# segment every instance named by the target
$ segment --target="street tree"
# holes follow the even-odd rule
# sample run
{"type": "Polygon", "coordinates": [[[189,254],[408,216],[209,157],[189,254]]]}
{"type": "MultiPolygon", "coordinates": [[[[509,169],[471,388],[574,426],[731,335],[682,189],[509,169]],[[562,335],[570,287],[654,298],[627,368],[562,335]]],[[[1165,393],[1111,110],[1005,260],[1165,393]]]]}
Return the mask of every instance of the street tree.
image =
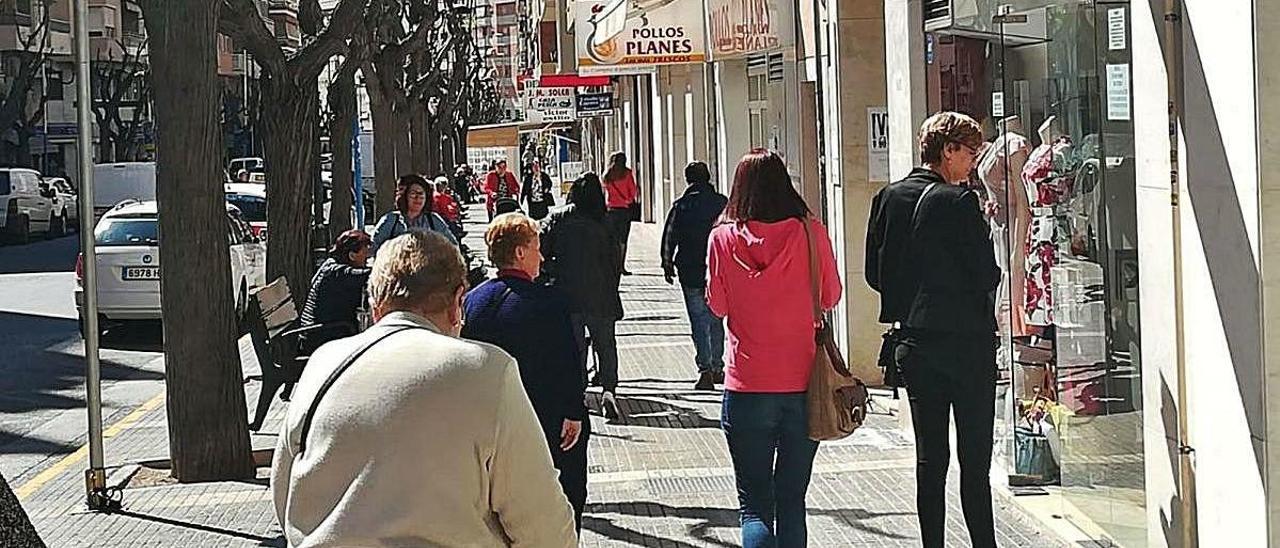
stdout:
{"type": "Polygon", "coordinates": [[[354,178],[361,176],[353,171],[353,143],[358,115],[355,76],[362,60],[359,55],[359,50],[354,44],[327,87],[326,94],[328,113],[327,123],[332,152],[332,183],[329,219],[329,240],[333,241],[343,232],[352,228],[351,215],[353,205],[363,207],[362,197],[355,196],[354,178]]]}
{"type": "Polygon", "coordinates": [[[146,60],[147,41],[131,49],[124,41],[118,41],[120,58],[116,59],[116,50],[108,49],[108,57],[91,62],[91,85],[94,96],[92,108],[99,134],[100,148],[97,160],[101,162],[137,161],[142,151],[144,125],[148,118],[148,112],[151,101],[150,67],[146,60]]]}
{"type": "Polygon", "coordinates": [[[318,130],[320,122],[319,95],[319,76],[331,58],[346,51],[348,38],[363,19],[366,0],[338,0],[325,22],[317,0],[302,0],[304,44],[295,51],[286,52],[266,25],[253,0],[221,0],[220,31],[250,52],[262,69],[260,79],[261,121],[264,134],[264,156],[267,166],[268,219],[272,234],[268,241],[268,278],[284,276],[295,299],[301,303],[310,287],[312,237],[310,220],[319,161],[318,130]]]}
{"type": "Polygon", "coordinates": [[[150,59],[155,81],[154,97],[157,128],[157,199],[159,204],[161,288],[166,384],[166,399],[172,472],[179,481],[188,482],[251,478],[254,474],[248,430],[240,360],[236,342],[238,333],[227,249],[227,217],[220,183],[221,157],[220,106],[216,42],[220,3],[201,0],[143,0],[146,29],[154,47],[150,59]]]}
{"type": "Polygon", "coordinates": [[[39,123],[43,120],[46,91],[41,79],[41,68],[47,60],[51,49],[48,43],[50,12],[47,6],[42,6],[35,14],[29,27],[17,27],[15,34],[19,45],[15,50],[6,52],[6,90],[0,97],[0,136],[13,132],[14,140],[0,148],[0,161],[9,165],[31,165],[29,141],[39,123]]]}

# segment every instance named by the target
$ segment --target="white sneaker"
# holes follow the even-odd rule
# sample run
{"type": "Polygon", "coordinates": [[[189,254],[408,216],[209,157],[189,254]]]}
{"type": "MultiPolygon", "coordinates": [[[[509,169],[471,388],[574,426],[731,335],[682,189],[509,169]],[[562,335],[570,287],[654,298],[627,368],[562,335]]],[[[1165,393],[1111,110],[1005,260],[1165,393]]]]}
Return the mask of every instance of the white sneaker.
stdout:
{"type": "Polygon", "coordinates": [[[621,416],[614,393],[606,390],[603,394],[602,403],[602,410],[605,418],[611,420],[619,419],[621,416]]]}

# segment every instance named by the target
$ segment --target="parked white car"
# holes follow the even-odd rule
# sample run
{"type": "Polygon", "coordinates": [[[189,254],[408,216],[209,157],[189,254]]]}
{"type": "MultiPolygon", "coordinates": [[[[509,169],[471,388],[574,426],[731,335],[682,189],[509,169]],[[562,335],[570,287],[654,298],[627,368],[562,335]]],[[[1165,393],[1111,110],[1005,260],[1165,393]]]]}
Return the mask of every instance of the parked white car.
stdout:
{"type": "MultiPolygon", "coordinates": [[[[121,203],[103,215],[94,231],[97,256],[99,324],[104,328],[111,323],[127,320],[154,320],[161,319],[159,231],[156,201],[121,203]]],[[[241,318],[247,308],[249,290],[265,284],[266,249],[241,219],[237,208],[227,204],[227,239],[231,262],[230,274],[233,285],[236,314],[241,318]]],[[[82,334],[84,330],[83,254],[77,260],[75,300],[82,334]]]]}
{"type": "Polygon", "coordinates": [[[233,179],[240,170],[244,170],[252,173],[265,171],[265,160],[260,157],[244,157],[232,159],[229,163],[228,171],[233,179]]]}
{"type": "Polygon", "coordinates": [[[79,212],[78,193],[66,179],[61,177],[45,177],[44,182],[57,194],[54,203],[54,214],[64,220],[66,229],[73,230],[79,230],[79,212]]]}
{"type": "Polygon", "coordinates": [[[237,207],[240,211],[243,220],[249,223],[255,236],[265,240],[267,233],[267,201],[265,185],[254,183],[229,183],[224,185],[225,198],[227,202],[237,207]]]}
{"type": "Polygon", "coordinates": [[[34,170],[22,168],[0,168],[0,229],[8,242],[27,243],[32,233],[48,233],[65,225],[65,219],[54,217],[54,201],[56,193],[44,186],[39,173],[34,170]]]}

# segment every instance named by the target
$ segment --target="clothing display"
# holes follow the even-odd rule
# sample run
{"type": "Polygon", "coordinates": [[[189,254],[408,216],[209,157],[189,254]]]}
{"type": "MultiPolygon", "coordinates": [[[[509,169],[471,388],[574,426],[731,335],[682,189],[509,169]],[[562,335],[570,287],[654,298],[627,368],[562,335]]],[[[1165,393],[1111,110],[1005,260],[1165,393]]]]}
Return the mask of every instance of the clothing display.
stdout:
{"type": "Polygon", "coordinates": [[[1027,193],[1031,212],[1031,222],[1025,245],[1025,293],[1024,306],[1027,324],[1037,326],[1047,326],[1053,324],[1053,307],[1051,271],[1057,260],[1059,240],[1056,207],[1069,192],[1074,178],[1069,166],[1072,141],[1066,136],[1061,136],[1052,142],[1040,145],[1032,152],[1022,173],[1022,180],[1027,193]]]}
{"type": "Polygon", "coordinates": [[[1031,151],[1029,141],[1018,132],[1011,129],[996,138],[981,159],[977,168],[979,177],[985,187],[988,199],[995,203],[996,210],[989,220],[994,251],[1003,276],[998,292],[999,302],[997,308],[998,322],[1015,336],[1027,335],[1025,309],[1022,305],[1025,301],[1025,247],[1019,244],[1025,240],[1030,218],[1027,196],[1022,184],[1007,185],[1009,178],[1019,182],[1031,151]]]}

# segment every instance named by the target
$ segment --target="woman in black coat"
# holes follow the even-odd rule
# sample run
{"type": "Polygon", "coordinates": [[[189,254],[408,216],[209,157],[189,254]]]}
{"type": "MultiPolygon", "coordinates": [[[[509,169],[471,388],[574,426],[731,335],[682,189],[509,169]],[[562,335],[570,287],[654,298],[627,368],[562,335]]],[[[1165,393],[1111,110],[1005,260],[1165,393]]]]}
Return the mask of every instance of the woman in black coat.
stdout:
{"type": "Polygon", "coordinates": [[[550,207],[554,205],[553,188],[553,181],[542,169],[541,162],[535,161],[530,165],[531,169],[525,176],[521,189],[521,200],[527,204],[529,217],[539,221],[547,216],[550,207]]]}
{"type": "MultiPolygon", "coordinates": [[[[326,326],[299,336],[299,355],[308,356],[326,342],[353,335],[359,331],[357,315],[364,297],[364,289],[371,271],[367,264],[371,251],[371,238],[360,229],[353,229],[340,234],[329,251],[329,256],[313,276],[308,294],[300,316],[299,326],[304,328],[316,325],[326,326]]],[[[292,383],[286,383],[281,396],[287,400],[292,388],[292,383]]]]}
{"type": "Polygon", "coordinates": [[[500,347],[516,358],[523,384],[540,422],[566,495],[573,507],[579,529],[587,495],[587,446],[589,427],[584,400],[586,373],[570,320],[570,298],[560,290],[533,282],[540,271],[542,257],[537,223],[521,213],[509,213],[496,217],[484,235],[490,259],[500,269],[497,277],[474,288],[465,298],[462,337],[490,343],[500,347]]]}
{"type": "Polygon", "coordinates": [[[624,316],[619,291],[621,267],[616,241],[605,220],[605,204],[604,195],[598,176],[588,172],[574,183],[568,197],[569,205],[555,212],[544,222],[541,239],[542,254],[546,261],[543,269],[554,287],[560,288],[570,296],[574,334],[578,339],[584,369],[586,361],[586,342],[585,333],[589,331],[600,369],[592,381],[603,388],[602,406],[605,417],[611,419],[620,418],[620,413],[614,396],[618,382],[618,360],[615,325],[624,316]]]}

